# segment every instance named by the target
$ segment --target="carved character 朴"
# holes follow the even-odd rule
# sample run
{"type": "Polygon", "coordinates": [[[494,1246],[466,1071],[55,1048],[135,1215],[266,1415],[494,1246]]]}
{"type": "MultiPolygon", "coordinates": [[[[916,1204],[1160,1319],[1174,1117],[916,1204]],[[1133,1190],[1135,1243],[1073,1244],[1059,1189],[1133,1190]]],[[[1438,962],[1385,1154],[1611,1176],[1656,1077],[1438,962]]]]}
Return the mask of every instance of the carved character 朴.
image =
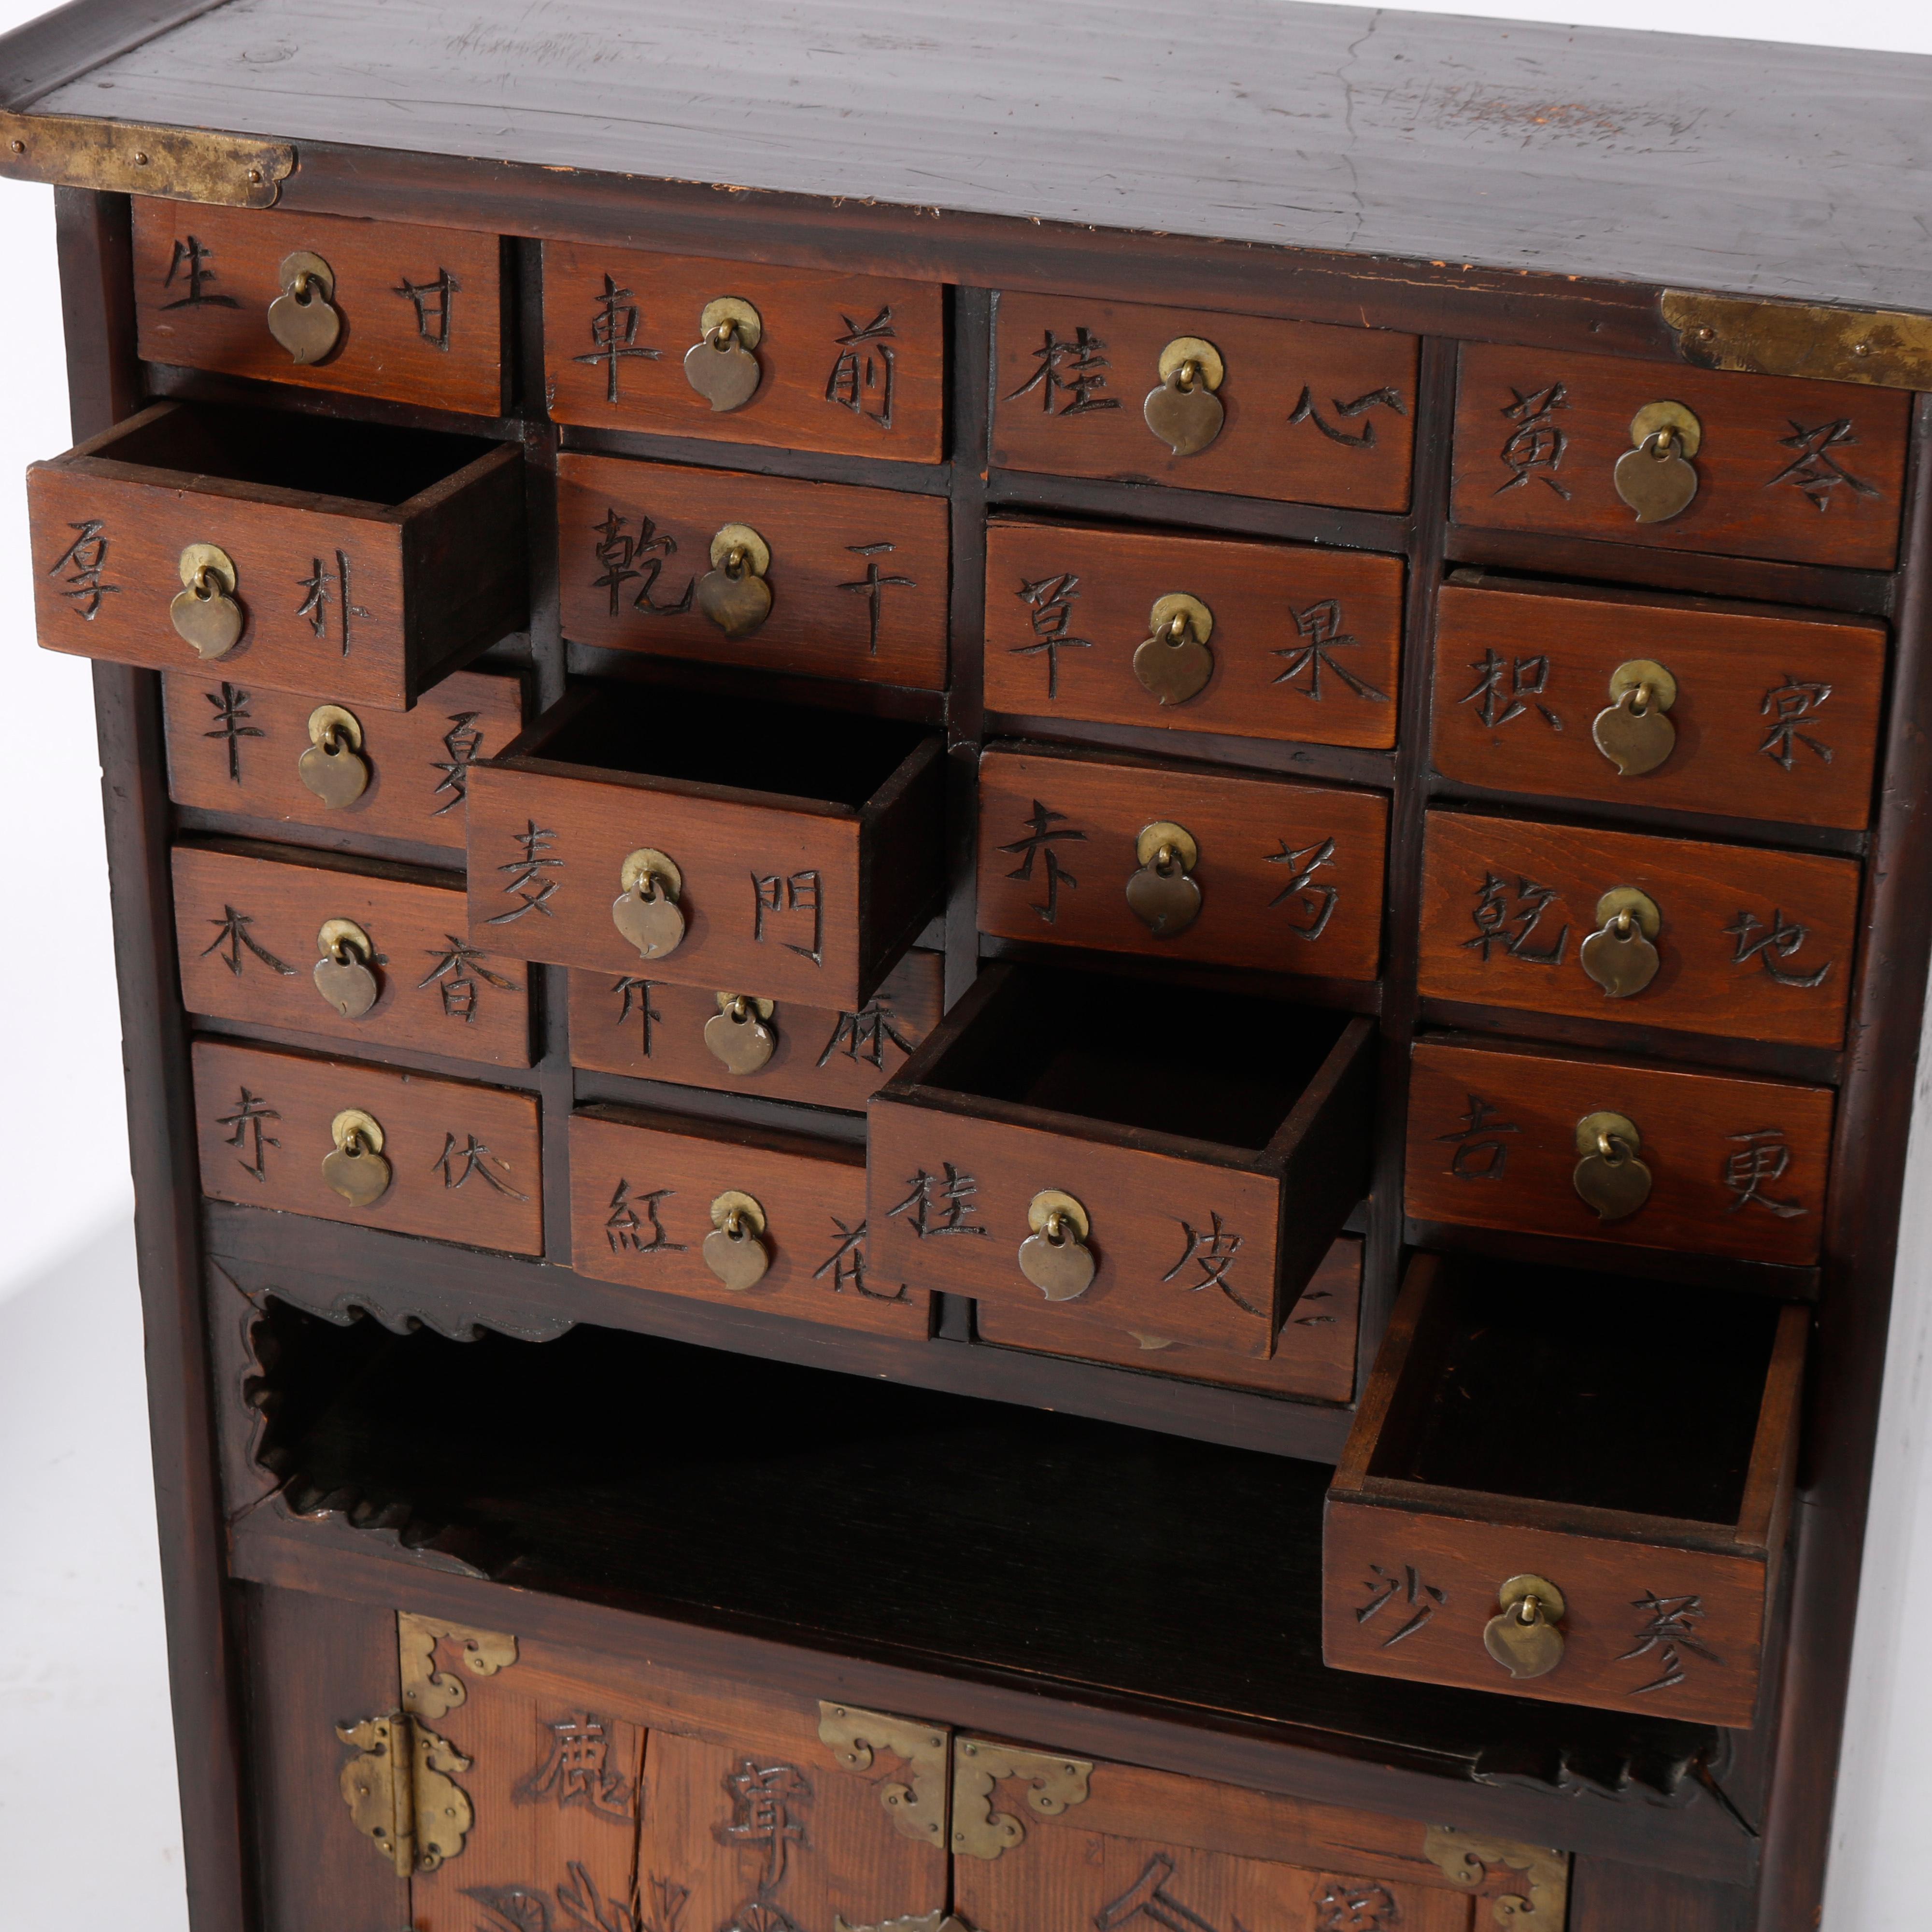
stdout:
{"type": "Polygon", "coordinates": [[[319,638],[326,634],[328,606],[334,602],[338,612],[340,654],[346,658],[350,652],[352,640],[352,620],[368,618],[370,611],[353,603],[351,591],[352,567],[347,553],[338,548],[334,553],[335,567],[332,572],[322,557],[312,558],[311,574],[297,580],[304,595],[294,615],[308,619],[313,635],[319,638]]]}

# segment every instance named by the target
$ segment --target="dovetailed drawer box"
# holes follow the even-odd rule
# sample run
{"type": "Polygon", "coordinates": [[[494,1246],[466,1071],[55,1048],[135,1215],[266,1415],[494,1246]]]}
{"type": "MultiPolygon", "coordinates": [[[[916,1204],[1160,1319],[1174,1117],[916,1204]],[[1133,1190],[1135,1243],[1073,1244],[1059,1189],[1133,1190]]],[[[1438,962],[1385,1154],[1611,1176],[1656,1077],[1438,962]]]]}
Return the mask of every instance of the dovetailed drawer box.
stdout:
{"type": "Polygon", "coordinates": [[[132,202],[135,305],[140,354],[144,360],[487,417],[501,416],[508,404],[501,242],[495,234],[284,211],[242,210],[136,196],[132,202]],[[298,295],[292,285],[304,271],[310,278],[298,295]]]}
{"type": "Polygon", "coordinates": [[[230,840],[176,845],[172,868],[182,1001],[190,1014],[331,1037],[371,1052],[392,1048],[508,1066],[531,1064],[528,973],[520,961],[467,942],[467,901],[460,875],[296,855],[287,848],[230,840]]]}
{"type": "Polygon", "coordinates": [[[1330,1667],[1684,1720],[1746,1727],[1754,1721],[1766,1621],[1789,1523],[1808,1310],[1763,1298],[1419,1255],[1411,1267],[1327,1502],[1323,1546],[1323,1657],[1330,1667]],[[1498,1662],[1486,1634],[1503,1616],[1510,1585],[1538,1585],[1540,1654],[1498,1662]]]}
{"type": "Polygon", "coordinates": [[[1240,1000],[1139,980],[1033,966],[994,965],[986,970],[898,1076],[874,1095],[868,1112],[868,1231],[874,1266],[890,1279],[1071,1318],[1071,1340],[1094,1322],[1259,1358],[1272,1355],[1286,1311],[1318,1266],[1366,1186],[1375,1030],[1369,1020],[1263,1000],[1240,1000]],[[1072,1246],[1046,1288],[1027,1270],[1042,1259],[1036,1240],[1052,1240],[1042,1196],[1071,1197],[1054,1247],[1072,1246]]]}
{"type": "Polygon", "coordinates": [[[945,329],[944,290],[935,284],[613,249],[597,244],[549,241],[543,248],[544,322],[549,414],[557,422],[935,464],[944,456],[945,329]],[[728,322],[733,335],[721,341],[716,332],[728,322]]]}
{"type": "Polygon", "coordinates": [[[1373,980],[1378,969],[1388,806],[1380,794],[1298,782],[1232,775],[1077,752],[1050,753],[1006,746],[988,747],[980,761],[979,928],[1003,938],[1355,982],[1373,980]],[[1156,892],[1162,825],[1185,832],[1156,892]]]}
{"type": "Polygon", "coordinates": [[[1627,592],[1483,579],[1472,573],[1442,587],[1438,606],[1432,759],[1445,778],[1499,791],[1856,830],[1869,820],[1887,656],[1887,628],[1876,620],[1804,614],[1627,592]]]}
{"type": "Polygon", "coordinates": [[[560,595],[564,632],[574,643],[742,667],[936,690],[946,686],[950,510],[945,497],[564,452],[558,464],[560,595]],[[748,530],[765,546],[732,581],[729,532],[748,530]]]}
{"type": "Polygon", "coordinates": [[[214,669],[236,681],[288,692],[329,692],[344,704],[404,711],[451,669],[526,622],[522,544],[524,478],[519,447],[432,433],[246,409],[163,402],[27,472],[38,639],[44,647],[156,670],[214,669]]]}
{"type": "Polygon", "coordinates": [[[472,768],[467,818],[471,933],[476,942],[523,958],[615,974],[644,974],[687,986],[850,1011],[864,1005],[938,908],[941,894],[942,741],[902,723],[644,684],[580,686],[538,719],[504,754],[472,768]]]}
{"type": "Polygon", "coordinates": [[[706,1122],[616,1106],[580,1109],[570,1124],[573,1264],[580,1274],[621,1286],[919,1340],[928,1334],[931,1294],[886,1276],[869,1256],[863,1150],[788,1132],[706,1122]],[[728,1225],[732,1196],[747,1219],[734,1232],[728,1225]]]}
{"type": "Polygon", "coordinates": [[[1406,1211],[1413,1218],[1801,1267],[1816,1261],[1822,1240],[1834,1098],[1829,1088],[1426,1041],[1414,1049],[1407,1122],[1406,1211]],[[1610,1136],[1608,1174],[1597,1134],[1610,1136]]]}
{"type": "Polygon", "coordinates": [[[1004,293],[996,302],[992,462],[1006,468],[1393,512],[1406,510],[1409,501],[1418,342],[1402,333],[1058,296],[1004,293]],[[1174,400],[1191,343],[1209,344],[1219,364],[1200,362],[1208,376],[1186,403],[1174,400]],[[1204,442],[1184,454],[1152,426],[1148,404],[1156,396],[1154,416],[1180,422],[1204,442]]]}
{"type": "Polygon", "coordinates": [[[194,1100],[202,1193],[215,1199],[526,1256],[543,1252],[538,1101],[534,1095],[338,1060],[203,1040],[193,1047],[194,1100]],[[353,1151],[344,1144],[358,1113],[380,1130],[380,1148],[353,1151]],[[376,1194],[384,1174],[365,1174],[360,1166],[377,1154],[387,1166],[388,1184],[376,1194]],[[332,1185],[331,1173],[341,1173],[358,1190],[352,1199],[332,1185]],[[331,1156],[346,1152],[357,1166],[349,1172],[331,1156]]]}
{"type": "Polygon", "coordinates": [[[1855,960],[1860,866],[1847,859],[1552,825],[1438,810],[1430,814],[1424,850],[1419,987],[1433,999],[1740,1039],[1832,1048],[1841,1045],[1855,960]],[[1646,904],[1611,896],[1636,894],[1646,904]]]}
{"type": "Polygon", "coordinates": [[[989,711],[1054,721],[1164,727],[1178,732],[1386,748],[1394,744],[1405,567],[1400,559],[1348,551],[1015,520],[994,522],[988,529],[985,700],[989,711]]]}

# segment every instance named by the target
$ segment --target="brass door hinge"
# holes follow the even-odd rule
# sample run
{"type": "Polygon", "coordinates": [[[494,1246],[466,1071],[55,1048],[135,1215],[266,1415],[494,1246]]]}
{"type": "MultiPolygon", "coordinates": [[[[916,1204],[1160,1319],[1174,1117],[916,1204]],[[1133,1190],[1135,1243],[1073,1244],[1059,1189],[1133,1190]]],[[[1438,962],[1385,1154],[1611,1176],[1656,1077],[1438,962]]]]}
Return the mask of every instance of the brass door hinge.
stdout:
{"type": "Polygon", "coordinates": [[[1474,1892],[1486,1883],[1492,1866],[1524,1874],[1526,1896],[1511,1892],[1495,1898],[1492,1908],[1494,1922],[1506,1932],[1562,1932],[1567,1915],[1569,1857],[1562,1851],[1491,1838],[1452,1827],[1431,1826],[1426,1829],[1423,1855],[1456,1885],[1474,1892]]]}
{"type": "Polygon", "coordinates": [[[1897,311],[1862,310],[1791,302],[1750,300],[1670,289],[1661,295],[1661,318],[1678,336],[1678,351],[1684,361],[1706,368],[1854,382],[1913,390],[1932,390],[1932,316],[1897,311]]]}
{"type": "Polygon", "coordinates": [[[0,110],[0,177],[221,206],[263,208],[272,206],[297,161],[294,145],[245,135],[107,120],[95,117],[0,110]]]}
{"type": "Polygon", "coordinates": [[[470,1800],[447,1774],[469,1771],[472,1762],[404,1711],[338,1727],[337,1736],[358,1753],[341,1768],[340,1789],[356,1828],[370,1837],[401,1879],[408,1880],[416,1870],[430,1871],[460,1852],[474,1819],[470,1800]]]}

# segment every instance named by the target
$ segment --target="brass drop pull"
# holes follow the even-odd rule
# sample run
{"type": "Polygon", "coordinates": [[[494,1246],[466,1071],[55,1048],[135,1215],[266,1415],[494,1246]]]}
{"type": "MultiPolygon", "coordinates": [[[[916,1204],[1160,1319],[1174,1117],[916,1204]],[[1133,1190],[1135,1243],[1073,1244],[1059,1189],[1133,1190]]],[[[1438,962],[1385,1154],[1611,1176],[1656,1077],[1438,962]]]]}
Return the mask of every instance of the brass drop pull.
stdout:
{"type": "Polygon", "coordinates": [[[1598,928],[1583,940],[1578,956],[1584,972],[1611,998],[1626,998],[1642,992],[1654,978],[1661,962],[1654,942],[1661,928],[1660,910],[1648,895],[1635,888],[1618,886],[1602,895],[1595,908],[1598,928]]]}
{"type": "Polygon", "coordinates": [[[1606,1222],[1626,1220],[1640,1210],[1648,1199],[1654,1181],[1650,1168],[1639,1157],[1642,1135],[1630,1118],[1614,1112],[1597,1112],[1585,1116],[1576,1125],[1575,1145],[1580,1158],[1572,1180],[1578,1196],[1606,1222]]]}
{"type": "Polygon", "coordinates": [[[1148,427],[1177,456],[1185,457],[1204,451],[1216,440],[1226,419],[1224,406],[1216,394],[1225,379],[1225,363],[1215,345],[1203,338],[1183,337],[1172,340],[1162,350],[1158,364],[1160,383],[1144,400],[1144,416],[1148,427]]]}
{"type": "Polygon", "coordinates": [[[684,370],[692,388],[709,401],[714,412],[728,412],[742,408],[754,398],[760,386],[763,370],[754,352],[762,338],[762,320],[753,304],[738,297],[721,297],[706,304],[700,317],[700,339],[684,356],[684,370]]]}
{"type": "Polygon", "coordinates": [[[1050,1301],[1070,1301],[1084,1294],[1093,1282],[1097,1264],[1090,1246],[1090,1222],[1086,1209],[1077,1198],[1061,1191],[1049,1190],[1036,1193],[1028,1208],[1029,1236],[1020,1245],[1017,1257],[1022,1274],[1050,1301]]]}
{"type": "Polygon", "coordinates": [[[1652,660],[1629,660],[1616,668],[1610,679],[1610,706],[1596,715],[1592,733],[1598,750],[1617,767],[1619,777],[1642,776],[1657,770],[1669,759],[1676,744],[1676,731],[1666,715],[1677,701],[1677,682],[1669,670],[1652,660]]]}
{"type": "Polygon", "coordinates": [[[332,704],[316,707],[307,721],[310,742],[298,760],[298,776],[304,785],[328,808],[341,808],[362,797],[370,780],[370,767],[362,754],[364,734],[358,718],[344,708],[332,704]]]}
{"type": "Polygon", "coordinates": [[[332,918],[321,926],[317,941],[321,956],[314,969],[314,983],[323,998],[344,1020],[355,1021],[364,1017],[376,1003],[382,989],[372,965],[374,950],[367,932],[353,921],[332,918]]]}
{"type": "Polygon", "coordinates": [[[384,1156],[385,1134],[380,1124],[364,1111],[351,1108],[337,1113],[331,1124],[333,1149],[322,1160],[322,1176],[330,1188],[358,1210],[373,1206],[387,1192],[393,1178],[392,1166],[384,1156]]]}
{"type": "Polygon", "coordinates": [[[704,1240],[701,1252],[705,1263],[727,1290],[741,1293],[754,1286],[769,1270],[770,1256],[764,1238],[766,1226],[765,1211],[755,1198],[739,1190],[728,1190],[715,1198],[710,1210],[714,1229],[704,1240]]]}
{"type": "Polygon", "coordinates": [[[1498,1591],[1498,1613],[1484,1626],[1484,1642],[1489,1654],[1517,1679],[1529,1679],[1546,1676],[1561,1664],[1564,1652],[1564,1639],[1558,1627],[1568,1606],[1559,1588],[1540,1576],[1524,1574],[1509,1579],[1498,1591]]]}
{"type": "Polygon", "coordinates": [[[1154,604],[1150,616],[1150,634],[1136,650],[1132,662],[1134,674],[1142,686],[1163,706],[1183,704],[1198,694],[1212,676],[1215,661],[1207,645],[1214,624],[1211,610],[1198,599],[1182,592],[1161,596],[1154,604]]]}
{"type": "Polygon", "coordinates": [[[170,616],[174,629],[205,660],[221,659],[235,648],[245,629],[245,612],[236,597],[238,577],[233,561],[218,546],[194,543],[182,551],[178,569],[183,588],[170,604],[170,616]]]}
{"type": "Polygon", "coordinates": [[[728,524],[713,537],[709,552],[712,568],[698,580],[694,596],[698,608],[729,638],[736,639],[752,634],[765,622],[772,607],[772,592],[766,579],[772,565],[770,549],[757,531],[742,524],[728,524]]]}
{"type": "Polygon", "coordinates": [[[297,365],[312,365],[324,361],[336,346],[341,332],[341,316],[333,304],[336,278],[326,260],[308,250],[297,250],[284,257],[278,273],[282,292],[271,302],[266,315],[269,331],[297,365]]]}
{"type": "Polygon", "coordinates": [[[777,1034],[769,1023],[773,1016],[773,1001],[720,990],[716,995],[720,1011],[706,1022],[703,1031],[706,1047],[731,1073],[745,1076],[757,1073],[770,1060],[777,1044],[777,1034]]]}
{"type": "Polygon", "coordinates": [[[639,848],[627,856],[620,869],[621,892],[613,903],[612,917],[618,931],[646,959],[662,958],[676,950],[686,934],[686,921],[679,904],[683,885],[680,868],[668,856],[652,848],[639,848]]]}
{"type": "Polygon", "coordinates": [[[1640,526],[1666,522],[1685,512],[1697,495],[1700,478],[1693,460],[1701,446],[1701,424],[1695,415],[1680,403],[1661,401],[1645,406],[1632,420],[1630,433],[1634,447],[1618,458],[1613,470],[1613,487],[1640,526]]]}
{"type": "Polygon", "coordinates": [[[1156,821],[1142,829],[1136,843],[1138,868],[1127,880],[1126,895],[1130,908],[1157,939],[1173,937],[1188,928],[1198,917],[1202,903],[1202,888],[1191,875],[1198,863],[1198,844],[1186,828],[1169,821],[1156,821]]]}

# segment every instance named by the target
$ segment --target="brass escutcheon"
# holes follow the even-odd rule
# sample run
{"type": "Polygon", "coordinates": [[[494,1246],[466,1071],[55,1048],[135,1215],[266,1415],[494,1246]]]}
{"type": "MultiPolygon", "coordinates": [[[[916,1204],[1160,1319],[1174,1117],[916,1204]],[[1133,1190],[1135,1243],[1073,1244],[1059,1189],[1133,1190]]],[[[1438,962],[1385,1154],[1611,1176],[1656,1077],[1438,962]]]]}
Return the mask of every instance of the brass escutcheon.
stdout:
{"type": "Polygon", "coordinates": [[[1034,1234],[1058,1234],[1063,1228],[1071,1230],[1074,1238],[1084,1245],[1090,1239],[1090,1221],[1087,1210],[1077,1198],[1060,1190],[1048,1189],[1036,1192],[1029,1204],[1028,1215],[1028,1228],[1034,1234]]]}
{"type": "Polygon", "coordinates": [[[722,527],[712,538],[709,554],[712,568],[731,572],[735,561],[738,572],[763,578],[770,574],[772,554],[768,544],[754,529],[741,524],[730,524],[722,527]]]}
{"type": "Polygon", "coordinates": [[[1164,850],[1170,855],[1170,866],[1178,863],[1180,871],[1190,874],[1197,867],[1199,856],[1197,842],[1185,827],[1171,821],[1155,821],[1144,826],[1137,836],[1136,850],[1138,865],[1144,868],[1155,867],[1164,850]]]}
{"type": "Polygon", "coordinates": [[[1620,663],[1611,673],[1607,688],[1613,704],[1620,701],[1628,692],[1648,692],[1647,704],[1666,713],[1673,708],[1678,697],[1678,682],[1670,670],[1654,660],[1633,659],[1620,663]]]}
{"type": "Polygon", "coordinates": [[[1627,1117],[1612,1111],[1598,1111],[1584,1116],[1576,1124],[1574,1136],[1576,1150],[1580,1156],[1598,1155],[1609,1158],[1613,1143],[1621,1142],[1630,1155],[1641,1152],[1642,1136],[1636,1124],[1627,1117]]]}
{"type": "Polygon", "coordinates": [[[1646,405],[1636,413],[1629,428],[1633,447],[1640,448],[1653,436],[1658,436],[1670,453],[1688,459],[1695,458],[1701,445],[1702,428],[1700,420],[1687,406],[1672,400],[1660,400],[1646,405]]]}
{"type": "Polygon", "coordinates": [[[762,319],[758,309],[748,301],[737,296],[722,296],[708,301],[700,314],[700,336],[709,341],[719,332],[728,328],[746,350],[755,350],[762,339],[762,319]]]}
{"type": "Polygon", "coordinates": [[[1597,922],[1600,928],[1616,924],[1622,931],[1625,915],[1634,920],[1644,939],[1654,942],[1661,928],[1660,911],[1655,902],[1640,890],[1628,886],[1610,889],[1600,897],[1595,909],[1597,922]]]}
{"type": "Polygon", "coordinates": [[[682,896],[683,887],[680,868],[668,855],[653,848],[638,848],[626,856],[620,870],[621,890],[626,893],[634,892],[648,878],[655,877],[668,884],[674,902],[682,896]]]}
{"type": "Polygon", "coordinates": [[[1210,392],[1218,391],[1225,380],[1225,362],[1216,345],[1204,338],[1184,336],[1171,340],[1161,350],[1158,362],[1159,375],[1163,384],[1171,382],[1179,371],[1191,363],[1196,372],[1193,380],[1210,392]]]}
{"type": "Polygon", "coordinates": [[[766,1216],[760,1203],[754,1197],[741,1190],[728,1190],[714,1198],[709,1211],[713,1228],[721,1232],[730,1232],[735,1226],[748,1227],[752,1234],[762,1238],[766,1229],[766,1216]]]}
{"type": "Polygon", "coordinates": [[[333,704],[324,704],[311,712],[306,724],[310,746],[332,752],[346,746],[349,750],[360,752],[363,742],[363,732],[358,718],[346,709],[333,704]]]}
{"type": "Polygon", "coordinates": [[[351,1108],[341,1110],[332,1118],[330,1132],[336,1150],[346,1152],[351,1136],[358,1136],[367,1152],[380,1154],[384,1151],[385,1132],[376,1118],[361,1108],[351,1108]]]}
{"type": "Polygon", "coordinates": [[[238,578],[236,566],[227,554],[218,546],[206,543],[192,543],[183,549],[178,563],[180,580],[184,589],[205,592],[211,579],[230,598],[236,595],[238,578]]]}

